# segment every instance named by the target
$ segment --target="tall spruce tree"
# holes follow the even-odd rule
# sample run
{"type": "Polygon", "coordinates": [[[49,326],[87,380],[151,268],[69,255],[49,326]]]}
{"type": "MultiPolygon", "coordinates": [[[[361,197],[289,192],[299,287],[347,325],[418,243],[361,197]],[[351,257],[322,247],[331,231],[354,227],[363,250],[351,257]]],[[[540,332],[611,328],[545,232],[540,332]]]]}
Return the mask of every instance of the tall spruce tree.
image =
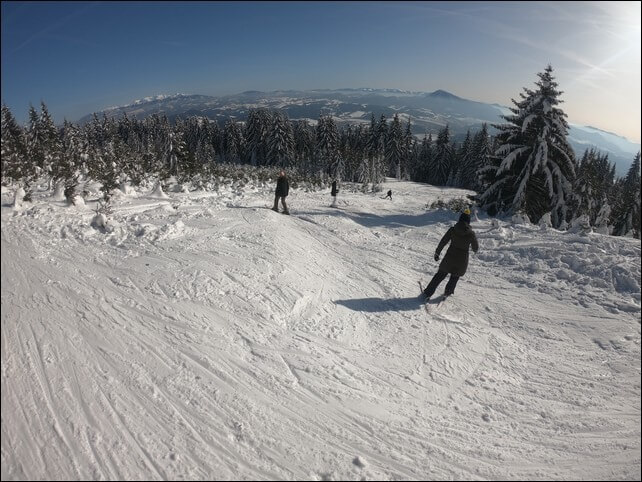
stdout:
{"type": "Polygon", "coordinates": [[[322,115],[319,119],[316,130],[316,153],[318,161],[317,167],[321,171],[322,175],[331,175],[330,170],[335,166],[339,152],[339,139],[337,127],[332,117],[322,115]]]}
{"type": "Polygon", "coordinates": [[[64,185],[64,195],[67,203],[74,204],[75,195],[81,173],[82,163],[82,149],[83,147],[79,129],[71,123],[66,120],[64,122],[62,136],[62,144],[63,148],[59,170],[60,177],[64,185]]]}
{"type": "Polygon", "coordinates": [[[452,180],[453,186],[469,189],[474,189],[475,171],[473,149],[473,142],[470,131],[468,130],[465,138],[457,152],[456,170],[452,180]]]}
{"type": "Polygon", "coordinates": [[[401,168],[401,179],[410,179],[411,172],[415,164],[415,151],[416,141],[412,133],[410,117],[406,123],[406,127],[403,134],[403,152],[401,168]]]}
{"type": "Polygon", "coordinates": [[[28,175],[23,176],[23,181],[25,185],[25,195],[24,200],[31,201],[33,186],[37,179],[43,172],[45,164],[45,137],[42,131],[40,117],[34,107],[30,105],[29,114],[29,123],[26,142],[28,163],[32,166],[28,168],[28,175]]]}
{"type": "Polygon", "coordinates": [[[497,137],[500,145],[496,153],[502,160],[495,174],[496,180],[481,197],[484,206],[494,205],[508,213],[521,212],[526,213],[532,222],[537,222],[545,213],[550,212],[553,225],[557,228],[568,220],[568,205],[572,191],[572,185],[575,175],[575,160],[573,151],[567,140],[568,126],[565,113],[557,106],[562,102],[559,98],[562,92],[558,90],[552,74],[553,70],[549,64],[543,73],[538,73],[537,89],[532,90],[525,88],[520,101],[513,100],[515,107],[510,108],[512,115],[501,116],[509,123],[494,126],[500,131],[497,137]]]}
{"type": "Polygon", "coordinates": [[[270,121],[270,115],[263,109],[250,109],[245,128],[245,135],[247,147],[247,153],[250,164],[255,165],[253,166],[266,164],[267,142],[267,136],[270,126],[266,123],[270,121]]]}
{"type": "Polygon", "coordinates": [[[230,119],[225,124],[223,135],[223,142],[224,162],[236,164],[241,162],[241,160],[244,156],[245,148],[245,140],[240,125],[236,122],[230,119]]]}
{"type": "Polygon", "coordinates": [[[469,173],[470,177],[466,176],[464,181],[469,188],[478,192],[483,192],[490,185],[485,185],[483,181],[484,176],[483,173],[490,162],[489,158],[493,151],[490,137],[488,133],[488,126],[484,123],[481,130],[477,132],[473,138],[472,145],[472,165],[469,173]]]}
{"type": "Polygon", "coordinates": [[[431,177],[432,159],[433,157],[432,134],[428,132],[424,137],[421,144],[417,166],[416,180],[426,183],[430,181],[431,177]]]}
{"type": "Polygon", "coordinates": [[[21,181],[25,177],[29,177],[29,170],[34,168],[30,164],[27,158],[27,151],[25,135],[23,130],[16,121],[9,108],[3,103],[1,111],[1,149],[2,171],[2,184],[8,184],[21,181]]]}
{"type": "Polygon", "coordinates": [[[388,169],[388,175],[399,180],[401,179],[402,164],[404,155],[404,137],[402,127],[397,113],[395,115],[386,133],[385,142],[385,158],[388,169]]]}
{"type": "Polygon", "coordinates": [[[640,226],[641,222],[640,199],[640,183],[641,179],[640,170],[640,152],[638,152],[625,178],[618,184],[620,188],[615,205],[612,212],[613,232],[614,235],[632,235],[640,240],[640,226]]]}
{"type": "Polygon", "coordinates": [[[177,122],[173,128],[171,134],[172,146],[170,155],[171,159],[171,163],[174,167],[172,174],[176,176],[178,182],[185,183],[194,179],[199,172],[199,164],[196,160],[194,153],[188,149],[185,140],[185,124],[182,122],[177,122]]]}
{"type": "Polygon", "coordinates": [[[59,132],[55,125],[53,120],[44,102],[41,102],[40,126],[43,137],[42,138],[44,157],[44,171],[49,176],[50,190],[52,186],[57,189],[63,178],[62,171],[62,140],[59,132]]]}
{"type": "Polygon", "coordinates": [[[292,126],[286,114],[282,112],[276,112],[273,117],[271,128],[268,132],[268,150],[267,154],[268,164],[281,167],[287,167],[292,163],[294,155],[294,136],[292,126]]]}
{"type": "Polygon", "coordinates": [[[388,130],[388,125],[387,120],[384,114],[381,115],[377,124],[377,130],[375,138],[377,143],[376,150],[377,155],[376,155],[373,169],[371,173],[372,177],[372,191],[375,192],[380,190],[380,186],[384,181],[387,170],[387,166],[385,160],[385,147],[388,130]]]}
{"type": "Polygon", "coordinates": [[[201,165],[204,168],[211,166],[215,159],[216,154],[212,140],[212,133],[211,122],[206,118],[201,120],[199,124],[198,134],[195,147],[195,155],[197,160],[201,165]]]}
{"type": "Polygon", "coordinates": [[[585,151],[576,168],[576,175],[573,185],[573,194],[571,199],[572,217],[577,218],[583,216],[587,217],[591,226],[604,226],[606,208],[610,209],[608,197],[614,183],[615,165],[611,165],[608,160],[608,154],[603,154],[593,148],[585,151]]]}
{"type": "Polygon", "coordinates": [[[432,165],[430,171],[431,177],[429,182],[438,186],[443,186],[447,183],[452,163],[453,154],[450,135],[449,127],[447,124],[439,133],[436,141],[432,161],[432,165]]]}
{"type": "Polygon", "coordinates": [[[295,164],[304,174],[311,174],[313,171],[313,166],[315,146],[315,134],[314,130],[306,120],[295,122],[293,129],[295,152],[295,164]]]}
{"type": "Polygon", "coordinates": [[[100,151],[98,159],[98,177],[96,180],[102,184],[100,189],[103,194],[103,200],[106,206],[110,205],[113,191],[118,187],[120,180],[120,171],[118,163],[117,147],[114,145],[120,141],[115,139],[108,141],[100,151]]]}
{"type": "Polygon", "coordinates": [[[362,189],[366,192],[368,183],[372,183],[373,188],[374,190],[374,180],[373,182],[376,159],[378,156],[378,150],[379,146],[377,122],[373,113],[371,116],[371,122],[366,134],[366,142],[365,147],[367,154],[367,162],[365,159],[360,167],[359,174],[359,178],[362,185],[362,189]]]}

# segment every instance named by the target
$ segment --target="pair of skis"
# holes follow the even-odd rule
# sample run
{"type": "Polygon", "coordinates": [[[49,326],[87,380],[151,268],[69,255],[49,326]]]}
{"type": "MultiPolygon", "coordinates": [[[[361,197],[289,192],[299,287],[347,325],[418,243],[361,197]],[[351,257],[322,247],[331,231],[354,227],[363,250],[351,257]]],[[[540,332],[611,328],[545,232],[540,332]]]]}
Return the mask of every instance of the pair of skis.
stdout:
{"type": "Polygon", "coordinates": [[[419,284],[421,296],[424,296],[424,303],[423,303],[425,311],[430,314],[432,310],[433,311],[440,307],[443,303],[448,297],[445,293],[435,298],[427,300],[425,299],[424,288],[420,280],[418,283],[419,284]]]}

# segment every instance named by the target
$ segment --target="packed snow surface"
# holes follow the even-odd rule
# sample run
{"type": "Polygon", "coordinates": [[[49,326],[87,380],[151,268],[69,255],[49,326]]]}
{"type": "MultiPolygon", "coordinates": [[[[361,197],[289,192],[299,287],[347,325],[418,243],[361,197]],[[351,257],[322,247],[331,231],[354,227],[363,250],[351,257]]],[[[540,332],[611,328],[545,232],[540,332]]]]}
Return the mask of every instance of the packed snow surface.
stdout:
{"type": "Polygon", "coordinates": [[[264,479],[353,480],[640,479],[640,240],[591,233],[567,232],[473,215],[472,225],[481,243],[453,297],[443,303],[422,305],[417,281],[428,282],[438,267],[432,256],[439,240],[459,215],[429,208],[434,201],[465,197],[465,191],[388,180],[382,191],[393,190],[393,201],[341,185],[337,209],[331,207],[329,190],[290,189],[291,217],[271,211],[274,184],[224,184],[212,191],[169,190],[166,198],[146,188],[114,197],[113,212],[97,217],[95,187],[82,205],[68,207],[42,191],[32,202],[13,207],[13,190],[2,192],[2,479],[264,479]]]}

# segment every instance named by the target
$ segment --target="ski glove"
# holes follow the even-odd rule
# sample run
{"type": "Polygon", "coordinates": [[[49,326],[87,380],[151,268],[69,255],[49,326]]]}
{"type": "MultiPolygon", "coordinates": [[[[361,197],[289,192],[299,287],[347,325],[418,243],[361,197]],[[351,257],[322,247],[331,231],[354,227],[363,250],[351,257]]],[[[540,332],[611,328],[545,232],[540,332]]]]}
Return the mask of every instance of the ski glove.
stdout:
{"type": "Polygon", "coordinates": [[[439,257],[440,258],[439,254],[435,253],[434,257],[435,261],[439,261],[439,257]]]}

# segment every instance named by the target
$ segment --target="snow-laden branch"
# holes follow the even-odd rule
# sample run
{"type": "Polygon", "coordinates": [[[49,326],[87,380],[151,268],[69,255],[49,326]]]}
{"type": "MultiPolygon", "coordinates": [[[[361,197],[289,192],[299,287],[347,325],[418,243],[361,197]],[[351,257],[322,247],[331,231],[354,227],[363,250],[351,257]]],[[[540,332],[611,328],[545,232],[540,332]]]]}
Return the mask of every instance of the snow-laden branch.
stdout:
{"type": "Polygon", "coordinates": [[[520,148],[516,149],[507,156],[502,162],[498,170],[498,174],[499,174],[510,169],[513,162],[518,156],[532,148],[525,146],[520,148]]]}

